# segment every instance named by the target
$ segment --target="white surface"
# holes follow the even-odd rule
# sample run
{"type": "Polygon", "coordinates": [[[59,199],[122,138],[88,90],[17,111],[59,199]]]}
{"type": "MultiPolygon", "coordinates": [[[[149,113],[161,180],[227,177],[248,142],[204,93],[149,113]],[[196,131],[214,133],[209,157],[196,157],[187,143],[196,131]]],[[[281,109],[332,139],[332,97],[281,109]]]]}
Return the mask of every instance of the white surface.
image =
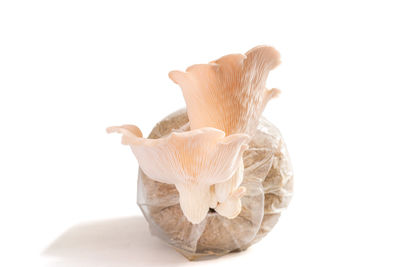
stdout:
{"type": "Polygon", "coordinates": [[[400,231],[399,116],[400,84],[399,80],[400,44],[398,30],[400,23],[396,1],[278,1],[274,3],[245,1],[158,1],[0,1],[0,252],[1,266],[210,266],[399,266],[400,231]],[[281,129],[291,154],[295,173],[295,195],[289,208],[273,231],[264,239],[245,252],[208,261],[191,263],[149,234],[146,224],[136,204],[136,185],[137,163],[129,149],[121,145],[119,136],[105,134],[106,126],[128,123],[137,124],[146,135],[160,118],[185,105],[179,87],[168,79],[167,73],[174,69],[182,70],[193,63],[204,63],[228,53],[244,52],[259,44],[273,45],[282,53],[282,64],[269,75],[268,86],[282,89],[281,97],[271,102],[264,114],[281,129]]]}

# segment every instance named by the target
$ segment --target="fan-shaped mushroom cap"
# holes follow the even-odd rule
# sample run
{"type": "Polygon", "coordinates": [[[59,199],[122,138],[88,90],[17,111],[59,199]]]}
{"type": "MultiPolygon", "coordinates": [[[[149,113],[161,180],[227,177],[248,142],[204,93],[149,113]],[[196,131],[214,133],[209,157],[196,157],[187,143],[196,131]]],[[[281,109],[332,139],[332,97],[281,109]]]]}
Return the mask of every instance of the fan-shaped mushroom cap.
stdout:
{"type": "Polygon", "coordinates": [[[263,110],[270,99],[278,95],[279,90],[275,89],[267,90],[265,87],[266,80],[270,71],[280,64],[280,55],[274,48],[266,46],[259,46],[248,51],[245,55],[237,54],[227,55],[207,64],[200,64],[189,67],[186,72],[176,71],[171,71],[168,76],[182,88],[183,95],[186,102],[191,129],[195,129],[205,127],[211,127],[219,129],[223,131],[228,135],[235,133],[242,133],[253,134],[263,110]]]}
{"type": "Polygon", "coordinates": [[[150,178],[163,183],[175,184],[180,194],[180,199],[181,207],[186,217],[193,223],[198,223],[202,221],[206,215],[211,204],[216,202],[210,192],[210,186],[216,183],[227,181],[236,171],[241,163],[244,150],[248,147],[249,136],[245,134],[234,134],[226,137],[224,132],[220,130],[208,127],[185,132],[172,132],[166,137],[158,139],[144,139],[138,127],[131,125],[124,125],[117,127],[110,127],[106,130],[110,133],[115,132],[123,133],[122,143],[130,146],[137,159],[142,170],[150,178]]]}

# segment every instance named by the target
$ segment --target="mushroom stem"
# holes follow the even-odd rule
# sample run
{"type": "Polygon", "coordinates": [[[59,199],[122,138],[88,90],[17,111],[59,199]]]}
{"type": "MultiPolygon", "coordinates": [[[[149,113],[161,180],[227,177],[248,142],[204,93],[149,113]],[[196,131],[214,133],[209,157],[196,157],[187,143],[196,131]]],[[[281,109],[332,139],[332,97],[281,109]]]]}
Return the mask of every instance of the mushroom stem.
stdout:
{"type": "Polygon", "coordinates": [[[210,205],[212,201],[210,190],[210,185],[203,184],[199,183],[186,182],[184,183],[178,183],[175,185],[179,193],[180,206],[185,216],[191,223],[196,224],[200,223],[206,216],[209,210],[210,205]]]}

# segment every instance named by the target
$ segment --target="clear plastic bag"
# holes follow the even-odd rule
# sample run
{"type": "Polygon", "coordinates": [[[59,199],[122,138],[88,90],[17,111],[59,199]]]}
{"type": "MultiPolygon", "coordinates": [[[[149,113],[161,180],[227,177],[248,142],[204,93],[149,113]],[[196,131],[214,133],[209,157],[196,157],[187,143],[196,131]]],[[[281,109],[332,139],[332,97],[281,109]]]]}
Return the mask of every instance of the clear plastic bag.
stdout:
{"type": "MultiPolygon", "coordinates": [[[[199,224],[191,224],[182,213],[179,203],[179,195],[174,185],[157,182],[149,178],[139,169],[137,202],[149,224],[151,233],[165,241],[186,257],[191,260],[209,256],[217,256],[244,250],[265,236],[277,222],[283,209],[287,207],[291,199],[293,186],[293,174],[287,150],[284,142],[278,129],[265,119],[262,118],[243,158],[245,170],[242,184],[247,190],[245,195],[242,199],[242,209],[240,214],[234,219],[225,218],[211,209],[206,218],[199,224]]],[[[164,119],[156,125],[150,134],[148,138],[156,139],[166,135],[174,130],[178,130],[189,121],[185,110],[179,110],[164,119]]]]}

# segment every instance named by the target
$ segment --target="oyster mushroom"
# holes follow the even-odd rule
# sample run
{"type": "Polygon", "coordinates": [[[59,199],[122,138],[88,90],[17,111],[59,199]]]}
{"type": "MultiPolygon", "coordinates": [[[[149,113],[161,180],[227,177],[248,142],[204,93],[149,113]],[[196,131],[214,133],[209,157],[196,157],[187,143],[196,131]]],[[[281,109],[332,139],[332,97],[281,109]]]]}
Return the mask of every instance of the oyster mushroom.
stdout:
{"type": "Polygon", "coordinates": [[[130,146],[138,161],[140,167],[147,176],[152,179],[163,183],[174,184],[179,192],[180,201],[180,205],[185,216],[192,223],[196,224],[201,222],[205,218],[210,207],[216,207],[215,199],[211,192],[210,187],[215,184],[226,181],[232,177],[239,167],[242,161],[242,155],[248,146],[249,136],[245,134],[233,134],[227,137],[223,131],[213,128],[207,127],[184,132],[173,132],[164,138],[156,139],[150,139],[142,138],[142,134],[138,127],[131,125],[123,125],[106,128],[108,133],[117,132],[122,134],[122,143],[130,146]]]}
{"type": "Polygon", "coordinates": [[[261,115],[268,101],[279,94],[279,90],[274,88],[269,90],[265,88],[266,80],[270,71],[280,64],[280,56],[277,50],[271,47],[265,46],[258,46],[248,51],[245,55],[239,54],[231,54],[220,58],[207,64],[199,64],[188,67],[185,72],[179,71],[171,71],[168,76],[181,87],[186,104],[191,129],[196,129],[204,127],[211,127],[222,130],[228,135],[235,133],[247,133],[253,135],[261,115]]]}
{"type": "MultiPolygon", "coordinates": [[[[258,46],[248,51],[245,55],[239,54],[231,54],[206,64],[199,64],[191,66],[184,71],[171,71],[168,76],[181,87],[186,104],[191,130],[198,129],[204,127],[212,127],[224,131],[228,136],[233,134],[242,133],[253,135],[255,131],[262,113],[269,100],[279,94],[279,89],[266,89],[265,85],[269,72],[280,64],[280,55],[274,48],[266,46],[258,46]]],[[[241,210],[240,198],[244,193],[239,187],[243,179],[243,168],[239,168],[237,172],[228,180],[215,185],[216,198],[219,203],[215,210],[226,217],[233,218],[241,210]]]]}

